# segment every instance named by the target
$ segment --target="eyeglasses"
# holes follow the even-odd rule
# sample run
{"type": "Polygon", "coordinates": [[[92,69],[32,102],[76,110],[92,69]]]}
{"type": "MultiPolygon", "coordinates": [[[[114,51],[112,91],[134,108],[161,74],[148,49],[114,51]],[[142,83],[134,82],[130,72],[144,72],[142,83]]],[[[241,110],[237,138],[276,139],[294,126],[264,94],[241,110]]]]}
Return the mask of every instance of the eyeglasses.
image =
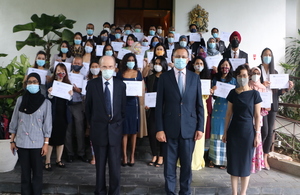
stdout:
{"type": "Polygon", "coordinates": [[[27,81],[26,83],[30,85],[31,84],[38,84],[40,83],[36,80],[32,80],[34,81],[27,81]]]}

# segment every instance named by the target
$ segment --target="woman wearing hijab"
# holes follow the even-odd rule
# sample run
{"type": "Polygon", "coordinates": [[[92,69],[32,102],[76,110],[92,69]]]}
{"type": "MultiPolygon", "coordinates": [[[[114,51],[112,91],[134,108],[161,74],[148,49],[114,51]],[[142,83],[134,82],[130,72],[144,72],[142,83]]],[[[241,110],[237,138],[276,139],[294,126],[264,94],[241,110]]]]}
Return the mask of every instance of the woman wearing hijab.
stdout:
{"type": "Polygon", "coordinates": [[[207,43],[207,47],[208,45],[207,50],[207,55],[209,56],[213,56],[220,55],[220,52],[218,51],[216,46],[216,42],[215,38],[211,37],[211,39],[210,37],[207,43]]]}
{"type": "Polygon", "coordinates": [[[36,73],[32,73],[27,76],[26,83],[26,87],[24,95],[18,98],[14,110],[9,128],[9,132],[11,133],[11,149],[13,153],[18,152],[19,161],[21,166],[21,194],[39,195],[42,194],[43,165],[42,158],[47,152],[50,134],[51,136],[52,126],[51,103],[41,93],[40,87],[41,81],[40,76],[36,73]]]}

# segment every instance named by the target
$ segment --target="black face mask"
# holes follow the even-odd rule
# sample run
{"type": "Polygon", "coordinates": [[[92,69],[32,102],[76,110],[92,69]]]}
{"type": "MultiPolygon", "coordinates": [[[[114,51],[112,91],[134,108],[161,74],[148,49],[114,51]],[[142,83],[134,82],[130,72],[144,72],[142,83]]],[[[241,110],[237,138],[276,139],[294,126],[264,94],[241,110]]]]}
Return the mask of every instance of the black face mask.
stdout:
{"type": "Polygon", "coordinates": [[[193,28],[193,29],[190,30],[191,33],[193,33],[197,32],[197,30],[193,28]]]}
{"type": "Polygon", "coordinates": [[[72,70],[76,71],[74,72],[79,72],[83,66],[75,65],[71,65],[72,70]]]}
{"type": "Polygon", "coordinates": [[[238,48],[239,46],[239,41],[237,39],[233,39],[231,42],[231,47],[234,48],[238,48]]]}

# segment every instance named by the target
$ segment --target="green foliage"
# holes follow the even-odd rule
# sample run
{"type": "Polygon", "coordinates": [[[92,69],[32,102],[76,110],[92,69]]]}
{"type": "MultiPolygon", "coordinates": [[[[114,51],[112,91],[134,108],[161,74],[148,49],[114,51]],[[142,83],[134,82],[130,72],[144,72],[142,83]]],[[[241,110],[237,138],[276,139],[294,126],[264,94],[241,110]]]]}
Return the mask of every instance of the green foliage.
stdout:
{"type": "Polygon", "coordinates": [[[30,65],[28,57],[23,54],[20,57],[20,61],[21,62],[17,61],[17,56],[12,60],[10,64],[8,64],[5,68],[1,67],[0,68],[0,100],[0,114],[5,114],[10,118],[12,114],[16,100],[19,95],[18,93],[23,90],[23,80],[27,70],[31,65],[30,65]],[[1,95],[15,95],[18,94],[15,98],[2,98],[1,95]]]}
{"type": "Polygon", "coordinates": [[[6,57],[7,55],[8,54],[0,53],[0,57],[6,57]]]}

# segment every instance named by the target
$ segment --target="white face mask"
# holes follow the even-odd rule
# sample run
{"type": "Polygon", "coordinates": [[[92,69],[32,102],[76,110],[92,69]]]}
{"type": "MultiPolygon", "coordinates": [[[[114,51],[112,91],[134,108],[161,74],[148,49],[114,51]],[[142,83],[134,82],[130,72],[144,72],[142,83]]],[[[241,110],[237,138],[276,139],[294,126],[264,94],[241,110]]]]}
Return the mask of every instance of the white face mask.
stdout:
{"type": "Polygon", "coordinates": [[[98,75],[100,71],[100,68],[91,68],[90,71],[93,75],[98,75]]]}
{"type": "Polygon", "coordinates": [[[196,65],[195,64],[194,69],[200,72],[204,69],[204,66],[196,65]]]}
{"type": "Polygon", "coordinates": [[[160,34],[162,33],[162,29],[157,29],[157,33],[160,34]]]}
{"type": "Polygon", "coordinates": [[[154,70],[157,72],[161,72],[162,70],[162,66],[160,65],[154,65],[154,70]]]}
{"type": "Polygon", "coordinates": [[[252,81],[256,82],[260,80],[260,75],[255,75],[257,74],[253,75],[252,74],[251,80],[252,78],[252,81]]]}
{"type": "Polygon", "coordinates": [[[102,29],[108,31],[109,34],[110,32],[110,28],[106,28],[102,29]]]}

